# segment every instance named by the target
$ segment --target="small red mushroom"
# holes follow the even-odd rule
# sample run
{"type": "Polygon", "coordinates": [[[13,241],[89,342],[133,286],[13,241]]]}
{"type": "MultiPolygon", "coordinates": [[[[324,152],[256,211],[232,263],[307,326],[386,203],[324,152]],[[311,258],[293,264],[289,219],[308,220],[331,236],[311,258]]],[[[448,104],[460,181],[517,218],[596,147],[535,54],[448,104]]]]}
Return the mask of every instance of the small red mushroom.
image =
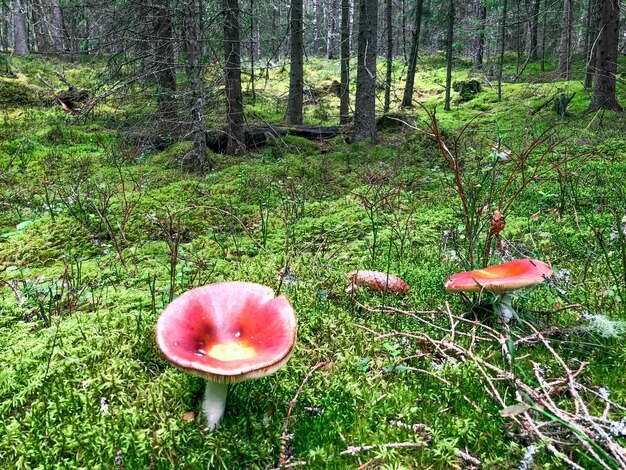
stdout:
{"type": "Polygon", "coordinates": [[[543,282],[554,275],[549,265],[539,260],[523,259],[481,269],[458,273],[451,276],[445,281],[445,288],[451,292],[478,292],[487,291],[501,296],[497,308],[499,319],[507,325],[515,313],[511,306],[511,292],[526,287],[543,282]]]}
{"type": "Polygon", "coordinates": [[[347,290],[347,292],[352,292],[357,291],[358,287],[365,286],[376,292],[381,292],[386,291],[394,293],[404,294],[409,291],[409,285],[402,279],[396,276],[384,272],[363,270],[348,272],[347,276],[349,283],[347,290]]]}
{"type": "Polygon", "coordinates": [[[266,376],[280,369],[289,359],[295,345],[297,330],[297,321],[294,310],[288,298],[283,295],[275,297],[272,288],[258,284],[246,282],[221,282],[196,288],[184,293],[168,305],[161,314],[156,325],[156,343],[167,360],[178,368],[207,379],[207,383],[202,408],[208,429],[216,429],[224,413],[228,384],[266,376]]]}

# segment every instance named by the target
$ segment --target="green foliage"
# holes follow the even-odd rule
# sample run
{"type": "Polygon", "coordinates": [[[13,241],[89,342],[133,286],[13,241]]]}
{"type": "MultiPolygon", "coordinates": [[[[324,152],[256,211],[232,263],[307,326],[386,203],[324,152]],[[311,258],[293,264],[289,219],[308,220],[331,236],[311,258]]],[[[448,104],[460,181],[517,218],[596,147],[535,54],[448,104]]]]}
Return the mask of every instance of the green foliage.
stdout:
{"type": "MultiPolygon", "coordinates": [[[[257,153],[233,157],[217,156],[213,174],[186,173],[180,164],[192,144],[182,141],[157,154],[123,146],[117,134],[104,128],[119,116],[106,103],[90,122],[71,122],[57,109],[19,107],[0,118],[0,450],[1,468],[275,468],[282,453],[282,432],[289,404],[309,370],[319,361],[329,361],[303,388],[289,420],[287,453],[293,461],[305,460],[310,468],[345,468],[373,460],[382,467],[447,468],[464,465],[457,452],[469,450],[487,468],[515,468],[523,457],[525,444],[485,391],[479,368],[470,361],[454,363],[421,343],[396,336],[397,332],[426,331],[419,319],[364,311],[347,296],[345,272],[366,268],[390,272],[404,278],[412,288],[404,298],[361,290],[356,300],[366,305],[386,304],[402,310],[432,310],[448,303],[455,314],[469,310],[459,297],[446,294],[442,281],[463,266],[450,237],[464,237],[461,210],[436,142],[423,132],[404,128],[381,132],[381,144],[347,145],[341,137],[318,144],[295,136],[277,140],[257,153]],[[291,361],[273,376],[232,387],[222,427],[210,434],[198,422],[182,420],[186,411],[198,412],[204,381],[178,371],[165,361],[154,342],[154,325],[161,309],[175,296],[199,284],[236,279],[264,283],[289,296],[299,317],[298,341],[291,361]],[[373,448],[355,456],[341,454],[350,446],[424,441],[425,448],[373,448]],[[425,424],[424,436],[412,430],[415,425],[425,424]],[[389,334],[379,340],[372,331],[389,334]]],[[[480,212],[487,185],[501,188],[511,166],[499,161],[488,143],[499,142],[520,150],[555,122],[562,125],[554,139],[575,135],[562,151],[547,154],[549,163],[577,153],[589,156],[575,165],[564,165],[533,180],[511,206],[504,235],[511,257],[534,255],[570,272],[571,279],[525,293],[514,299],[521,316],[542,327],[588,332],[556,337],[551,344],[567,359],[586,359],[585,383],[606,385],[617,403],[626,400],[623,300],[620,241],[609,238],[625,213],[620,191],[626,169],[622,115],[583,116],[589,98],[576,83],[569,84],[568,94],[578,91],[563,118],[546,109],[531,114],[564,83],[505,84],[505,103],[496,103],[494,90],[487,86],[469,102],[459,103],[450,113],[439,113],[442,139],[460,155],[466,181],[480,212]],[[574,309],[540,317],[536,310],[553,310],[568,301],[580,303],[593,315],[584,321],[574,309]],[[472,118],[477,139],[455,144],[454,136],[472,118]]],[[[284,111],[278,98],[286,90],[287,74],[277,69],[248,111],[250,119],[280,120],[284,111]]],[[[441,101],[442,57],[422,55],[417,79],[421,97],[431,106],[441,101]]],[[[534,344],[510,347],[517,374],[533,377],[531,362],[558,367],[544,349],[534,344]]],[[[310,83],[338,79],[338,63],[314,59],[306,65],[310,83]]],[[[333,124],[336,96],[330,93],[307,105],[306,115],[333,124]]],[[[24,57],[14,65],[31,79],[39,72],[52,81],[57,64],[24,57]]],[[[73,81],[90,84],[100,64],[62,63],[73,81]]],[[[476,354],[504,361],[501,345],[479,340],[476,354]]],[[[542,447],[535,456],[537,466],[560,466],[542,447]]],[[[517,391],[510,381],[498,381],[498,388],[509,397],[517,391]]],[[[414,125],[416,117],[405,110],[401,120],[414,125]]],[[[129,113],[146,106],[137,102],[122,109],[129,113]]],[[[526,334],[522,324],[514,323],[511,331],[526,334]]],[[[548,143],[529,156],[531,165],[548,143]]],[[[457,333],[471,334],[471,329],[459,326],[457,333]]],[[[428,326],[433,337],[444,333],[428,326]]]]}

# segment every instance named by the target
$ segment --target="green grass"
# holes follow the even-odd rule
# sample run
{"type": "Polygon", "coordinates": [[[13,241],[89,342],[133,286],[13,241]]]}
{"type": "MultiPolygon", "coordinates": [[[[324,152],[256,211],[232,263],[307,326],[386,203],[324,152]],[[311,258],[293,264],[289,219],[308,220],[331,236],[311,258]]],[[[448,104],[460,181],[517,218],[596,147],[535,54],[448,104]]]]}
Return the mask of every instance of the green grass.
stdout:
{"type": "MultiPolygon", "coordinates": [[[[324,154],[313,142],[288,137],[252,154],[234,157],[215,156],[215,171],[205,175],[186,172],[180,163],[190,143],[177,143],[162,151],[132,152],[111,128],[132,106],[147,113],[143,102],[125,106],[105,102],[92,121],[76,123],[45,101],[1,112],[0,124],[0,468],[262,468],[275,467],[281,455],[281,435],[290,401],[307,373],[318,361],[330,361],[305,385],[289,422],[291,461],[306,460],[310,468],[349,468],[370,461],[385,468],[450,468],[462,463],[456,452],[467,451],[487,468],[516,468],[527,444],[485,391],[474,364],[443,362],[434,352],[405,363],[428,371],[453,385],[449,386],[431,375],[394,368],[399,358],[414,355],[421,345],[396,338],[379,339],[367,331],[422,331],[423,325],[407,317],[367,313],[353,305],[345,291],[345,273],[355,269],[387,270],[404,278],[412,288],[404,298],[362,291],[358,299],[369,306],[384,303],[410,310],[431,310],[448,304],[461,315],[469,308],[442,288],[445,277],[464,268],[458,258],[465,246],[460,203],[434,142],[410,129],[382,132],[380,145],[348,145],[338,138],[324,143],[324,154]],[[154,325],[172,290],[177,294],[197,285],[225,280],[247,280],[279,288],[278,274],[287,261],[298,282],[281,287],[293,302],[299,321],[298,341],[291,361],[273,376],[232,387],[224,420],[219,430],[210,434],[198,422],[182,420],[187,411],[198,411],[204,383],[169,366],[155,346],[154,325]],[[340,454],[350,446],[420,441],[420,436],[396,423],[426,424],[429,440],[424,448],[376,449],[353,456],[340,454]],[[169,221],[180,237],[175,269],[171,272],[169,221]],[[390,200],[369,213],[362,202],[388,192],[390,200]],[[381,185],[367,183],[372,174],[381,178],[381,185]]],[[[502,103],[492,87],[445,113],[442,109],[443,59],[423,56],[418,70],[418,97],[427,106],[440,105],[437,115],[448,143],[469,119],[476,119],[464,145],[468,180],[476,180],[470,156],[485,151],[485,142],[499,138],[519,150],[525,138],[551,126],[568,141],[559,151],[585,154],[574,166],[538,178],[518,199],[507,215],[506,237],[514,256],[531,255],[572,272],[566,300],[615,319],[625,320],[624,299],[617,299],[614,286],[621,268],[618,245],[609,243],[615,213],[626,214],[622,198],[626,116],[614,113],[584,114],[590,98],[578,81],[532,83],[537,64],[529,66],[521,84],[504,83],[502,103]],[[565,117],[557,116],[550,107],[531,113],[560,88],[577,93],[565,117]],[[603,246],[592,232],[596,228],[605,234],[603,246]]],[[[588,333],[554,340],[553,344],[564,357],[591,361],[582,378],[586,385],[607,385],[614,401],[625,404],[624,340],[606,340],[588,333]]],[[[521,314],[543,326],[573,327],[585,324],[574,310],[545,316],[531,314],[565,303],[554,287],[541,286],[515,300],[521,314]]],[[[99,63],[44,62],[15,58],[12,64],[32,84],[38,72],[51,81],[59,67],[84,88],[95,85],[99,63]]],[[[257,103],[246,108],[250,119],[281,120],[289,75],[277,68],[264,88],[257,82],[257,103]]],[[[308,123],[335,124],[338,99],[327,94],[304,108],[308,123]]],[[[338,63],[315,59],[306,64],[307,84],[339,78],[338,63]]],[[[531,360],[559,369],[544,348],[526,345],[517,352],[521,367],[532,376],[531,360]]],[[[535,462],[546,467],[562,467],[541,445],[535,462]]],[[[402,89],[402,67],[397,65],[393,107],[398,107],[402,89]]],[[[403,110],[410,122],[423,120],[422,110],[403,110]]],[[[482,344],[481,355],[500,350],[499,344],[482,344]]],[[[468,65],[460,64],[453,79],[465,79],[468,65]]],[[[512,397],[515,388],[503,380],[500,390],[512,397]]],[[[620,101],[626,104],[626,90],[619,86],[620,101]]]]}

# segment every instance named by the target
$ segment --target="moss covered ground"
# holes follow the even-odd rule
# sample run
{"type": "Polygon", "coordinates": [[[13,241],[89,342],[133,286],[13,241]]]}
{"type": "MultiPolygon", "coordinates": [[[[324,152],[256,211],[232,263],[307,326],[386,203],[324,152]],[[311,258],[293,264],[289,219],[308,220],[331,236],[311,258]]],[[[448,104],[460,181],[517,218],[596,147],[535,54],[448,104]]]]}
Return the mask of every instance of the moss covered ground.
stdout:
{"type": "MultiPolygon", "coordinates": [[[[405,297],[362,291],[356,297],[365,305],[389,304],[403,310],[433,310],[448,305],[456,314],[472,316],[471,306],[443,288],[445,277],[469,267],[468,234],[453,174],[427,131],[427,114],[420,108],[400,110],[403,70],[399,63],[394,71],[393,116],[409,124],[382,130],[379,144],[348,144],[340,137],[319,144],[290,136],[244,156],[211,155],[215,165],[210,173],[189,170],[181,164],[191,144],[178,142],[161,151],[143,149],[119,135],[130,108],[145,111],[151,104],[103,102],[88,119],[77,119],[63,113],[38,75],[61,91],[54,72],[62,70],[71,82],[90,90],[98,81],[100,62],[25,59],[12,61],[18,77],[0,81],[0,317],[0,468],[274,468],[282,455],[313,468],[456,468],[472,465],[459,454],[468,452],[486,468],[517,468],[529,443],[489,396],[474,364],[444,361],[436,354],[418,354],[419,344],[393,336],[380,338],[371,332],[419,332],[424,326],[408,316],[371,313],[357,306],[345,291],[347,271],[372,269],[400,275],[412,288],[405,297]],[[154,327],[160,311],[172,298],[193,287],[223,280],[246,280],[268,285],[290,297],[299,319],[298,341],[292,359],[275,375],[231,387],[225,418],[217,432],[207,432],[188,412],[198,413],[204,382],[170,366],[155,346],[154,327]],[[306,383],[289,420],[286,452],[281,438],[290,402],[306,375],[320,360],[329,362],[306,383]],[[373,446],[406,442],[426,444],[421,447],[375,447],[350,456],[348,446],[373,446]],[[425,432],[414,432],[413,424],[425,424],[425,432]]],[[[531,177],[507,211],[504,259],[495,250],[489,262],[528,256],[547,261],[564,280],[521,293],[514,301],[520,317],[540,328],[566,328],[568,333],[552,341],[564,359],[589,361],[581,380],[590,387],[606,386],[615,402],[626,405],[626,343],[624,339],[626,242],[619,232],[626,221],[626,114],[610,112],[585,114],[591,96],[579,80],[557,81],[531,63],[519,83],[504,82],[501,103],[492,82],[483,78],[483,91],[468,101],[456,101],[450,112],[443,112],[443,58],[423,56],[419,68],[416,99],[429,109],[438,104],[437,116],[444,140],[460,155],[463,182],[474,207],[476,243],[485,243],[488,212],[496,209],[500,195],[522,187],[518,181],[505,190],[512,163],[493,161],[504,147],[518,154],[549,132],[528,157],[531,169],[543,154],[541,175],[531,177]],[[576,93],[564,117],[544,102],[555,94],[576,93]],[[604,316],[590,323],[583,314],[604,316]]],[[[255,103],[247,102],[248,119],[280,121],[289,74],[278,68],[266,84],[258,78],[255,103]]],[[[304,108],[307,123],[335,124],[338,113],[338,97],[318,92],[304,108]]],[[[339,79],[339,62],[311,59],[305,66],[307,87],[339,79]]],[[[553,358],[539,345],[524,345],[516,352],[521,370],[532,370],[532,361],[554,368],[553,358]]],[[[538,442],[537,467],[558,468],[564,465],[538,442]]],[[[508,334],[525,332],[521,320],[505,328],[488,315],[480,320],[508,334]]],[[[454,80],[473,78],[467,64],[458,63],[454,80]]],[[[595,463],[573,448],[570,457],[592,469],[595,463]]],[[[483,344],[480,354],[499,354],[501,344],[483,344]]],[[[512,383],[501,381],[501,390],[514,404],[512,383]]],[[[626,87],[618,85],[619,100],[626,105],[626,87]]],[[[513,57],[505,77],[515,75],[513,57]]]]}

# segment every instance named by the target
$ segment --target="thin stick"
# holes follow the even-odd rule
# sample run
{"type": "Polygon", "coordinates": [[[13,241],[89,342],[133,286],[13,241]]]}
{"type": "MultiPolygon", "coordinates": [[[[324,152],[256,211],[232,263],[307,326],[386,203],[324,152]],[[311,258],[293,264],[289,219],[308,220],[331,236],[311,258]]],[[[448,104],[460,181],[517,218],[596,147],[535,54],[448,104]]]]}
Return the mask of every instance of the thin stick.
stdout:
{"type": "Polygon", "coordinates": [[[290,402],[286,419],[283,428],[281,440],[282,438],[281,455],[279,461],[279,468],[287,468],[287,460],[286,456],[287,450],[287,445],[290,438],[287,432],[290,418],[293,411],[297,403],[299,396],[302,392],[307,382],[311,379],[315,372],[329,363],[329,361],[320,361],[311,369],[299,387],[294,397],[290,402]]]}
{"type": "Polygon", "coordinates": [[[374,449],[393,448],[423,447],[425,447],[427,443],[405,442],[399,443],[392,443],[375,445],[357,446],[349,446],[346,450],[341,452],[340,455],[355,455],[362,452],[374,449]]]}

